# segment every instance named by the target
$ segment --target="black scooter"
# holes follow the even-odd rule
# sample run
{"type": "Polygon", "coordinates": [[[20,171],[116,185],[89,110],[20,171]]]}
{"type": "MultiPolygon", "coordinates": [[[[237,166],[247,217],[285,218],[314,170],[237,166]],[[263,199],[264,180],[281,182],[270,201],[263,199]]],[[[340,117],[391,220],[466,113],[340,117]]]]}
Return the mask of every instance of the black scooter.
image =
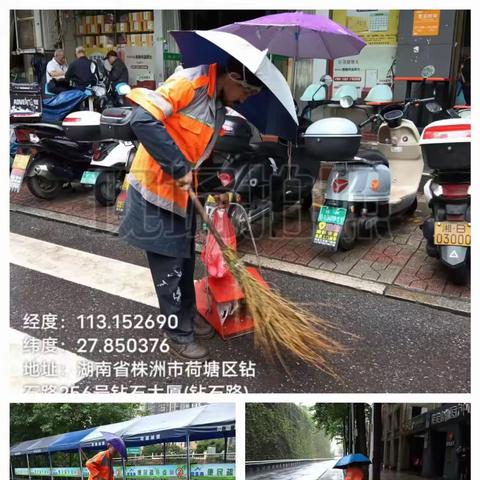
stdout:
{"type": "Polygon", "coordinates": [[[63,185],[80,181],[84,172],[89,169],[95,145],[74,141],[66,137],[63,127],[52,123],[18,123],[13,125],[17,144],[17,150],[11,177],[11,191],[19,191],[24,177],[31,193],[35,196],[42,199],[53,199],[61,192],[63,185]],[[18,171],[15,167],[18,158],[25,171],[23,179],[19,178],[18,171]]]}
{"type": "MultiPolygon", "coordinates": [[[[470,266],[471,224],[471,209],[470,186],[471,181],[470,164],[471,123],[469,118],[463,118],[451,108],[447,112],[450,118],[431,123],[424,128],[420,143],[426,163],[432,170],[432,179],[425,184],[424,191],[429,206],[432,210],[432,216],[426,219],[422,226],[423,235],[427,241],[426,250],[429,256],[440,259],[443,265],[449,269],[451,281],[462,286],[468,283],[470,266]]],[[[437,113],[442,107],[431,103],[429,110],[437,113]]]]}

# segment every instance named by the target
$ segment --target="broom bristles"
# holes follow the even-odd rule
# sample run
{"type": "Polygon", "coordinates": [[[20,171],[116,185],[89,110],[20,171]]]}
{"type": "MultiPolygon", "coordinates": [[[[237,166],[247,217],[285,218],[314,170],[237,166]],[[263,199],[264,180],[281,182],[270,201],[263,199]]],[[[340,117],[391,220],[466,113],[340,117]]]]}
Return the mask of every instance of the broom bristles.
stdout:
{"type": "Polygon", "coordinates": [[[321,319],[304,309],[282,297],[274,291],[267,288],[255,279],[247,270],[233,250],[227,248],[222,250],[224,258],[233,276],[244,293],[246,308],[255,322],[255,341],[270,360],[277,358],[284,368],[288,371],[283,354],[288,353],[321,370],[332,376],[338,377],[328,364],[326,354],[338,354],[346,350],[341,344],[332,338],[331,332],[338,329],[325,320],[321,319]]]}

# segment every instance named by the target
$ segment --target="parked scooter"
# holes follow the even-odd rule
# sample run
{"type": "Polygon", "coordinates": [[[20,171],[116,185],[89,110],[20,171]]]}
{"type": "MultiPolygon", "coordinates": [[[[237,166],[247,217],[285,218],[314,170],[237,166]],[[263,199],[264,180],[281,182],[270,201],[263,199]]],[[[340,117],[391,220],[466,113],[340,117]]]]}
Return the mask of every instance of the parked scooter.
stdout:
{"type": "Polygon", "coordinates": [[[67,116],[64,121],[66,135],[73,140],[84,143],[96,142],[91,158],[91,163],[82,175],[81,183],[94,186],[94,190],[96,201],[103,206],[114,205],[119,194],[125,177],[129,170],[136,152],[137,142],[135,137],[129,126],[129,120],[133,109],[126,107],[120,108],[106,108],[102,114],[94,112],[76,112],[67,116]],[[118,130],[111,126],[123,121],[125,122],[125,128],[118,130]]]}
{"type": "Polygon", "coordinates": [[[424,128],[420,142],[426,164],[433,170],[431,179],[424,185],[424,192],[429,206],[432,210],[432,216],[426,219],[421,228],[427,241],[426,250],[429,256],[440,259],[442,263],[450,270],[450,277],[455,284],[464,285],[468,283],[469,274],[471,235],[470,164],[471,124],[470,118],[465,118],[453,110],[446,110],[452,118],[431,123],[424,128]]]}
{"type": "Polygon", "coordinates": [[[261,141],[260,136],[254,141],[254,131],[246,119],[236,113],[227,115],[223,126],[224,134],[217,141],[212,154],[199,171],[199,184],[201,193],[219,193],[228,192],[238,199],[240,206],[232,204],[229,213],[238,235],[247,230],[249,224],[269,216],[271,222],[275,213],[279,213],[299,202],[303,210],[308,211],[312,204],[312,189],[318,173],[318,163],[311,158],[305,150],[303,134],[312,123],[309,117],[312,110],[327,102],[326,92],[331,82],[331,77],[323,76],[318,84],[309,85],[300,99],[308,103],[298,117],[299,128],[295,144],[288,145],[283,142],[261,141]]]}
{"type": "MultiPolygon", "coordinates": [[[[136,146],[134,141],[115,139],[110,136],[114,134],[104,127],[102,132],[102,122],[111,115],[121,114],[131,112],[130,108],[121,109],[113,108],[106,108],[102,115],[98,114],[94,116],[87,112],[76,112],[66,117],[66,133],[70,138],[83,142],[89,142],[93,140],[101,140],[93,150],[90,168],[84,172],[80,183],[94,186],[95,199],[100,205],[107,206],[114,205],[121,190],[124,179],[131,166],[136,150],[136,146]]],[[[130,92],[130,87],[126,84],[121,84],[116,87],[116,98],[115,103],[124,103],[124,96],[130,92]]]]}
{"type": "MultiPolygon", "coordinates": [[[[328,179],[324,205],[320,209],[314,243],[335,249],[349,250],[353,247],[362,230],[368,231],[375,227],[379,229],[388,226],[390,217],[401,213],[413,214],[417,206],[416,194],[421,180],[423,169],[423,161],[421,149],[419,145],[420,136],[414,123],[405,118],[409,107],[413,104],[423,104],[434,99],[412,99],[403,105],[390,105],[360,124],[360,128],[372,122],[381,122],[378,132],[378,141],[377,150],[367,150],[359,151],[361,136],[359,129],[353,122],[344,118],[328,118],[317,121],[308,128],[305,134],[306,147],[317,160],[332,163],[332,169],[328,179]]],[[[353,104],[353,100],[343,96],[341,103],[353,104]]]]}
{"type": "Polygon", "coordinates": [[[84,171],[89,168],[92,154],[92,145],[73,141],[66,136],[62,126],[51,123],[18,123],[13,126],[15,133],[17,145],[17,151],[13,166],[11,180],[11,190],[19,192],[24,178],[31,193],[38,198],[47,199],[53,199],[60,193],[64,184],[80,181],[84,171]],[[15,167],[19,162],[25,172],[20,180],[15,167]]]}

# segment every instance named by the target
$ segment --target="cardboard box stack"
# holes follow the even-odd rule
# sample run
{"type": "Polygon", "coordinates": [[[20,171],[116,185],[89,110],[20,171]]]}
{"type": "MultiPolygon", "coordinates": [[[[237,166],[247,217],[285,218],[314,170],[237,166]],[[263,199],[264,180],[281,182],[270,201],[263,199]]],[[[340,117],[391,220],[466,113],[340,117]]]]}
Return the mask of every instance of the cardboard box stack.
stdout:
{"type": "Polygon", "coordinates": [[[77,34],[84,36],[81,42],[88,46],[104,46],[114,42],[115,38],[111,34],[118,33],[117,38],[117,44],[137,47],[144,46],[153,46],[153,34],[154,28],[153,11],[140,11],[142,12],[119,13],[116,18],[116,24],[114,14],[85,15],[80,17],[80,21],[77,27],[77,34]]]}

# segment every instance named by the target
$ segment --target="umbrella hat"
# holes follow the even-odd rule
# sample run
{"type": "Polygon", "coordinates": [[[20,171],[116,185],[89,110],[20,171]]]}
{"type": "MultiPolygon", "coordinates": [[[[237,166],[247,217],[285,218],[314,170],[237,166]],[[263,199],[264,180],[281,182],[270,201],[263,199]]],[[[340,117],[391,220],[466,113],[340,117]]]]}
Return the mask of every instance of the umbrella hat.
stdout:
{"type": "Polygon", "coordinates": [[[182,57],[182,63],[186,68],[206,64],[216,63],[220,65],[227,65],[229,58],[233,57],[245,66],[248,70],[262,81],[265,87],[258,95],[251,96],[243,103],[234,108],[259,129],[261,133],[277,135],[283,138],[290,139],[295,138],[298,121],[292,95],[285,79],[281,73],[270,61],[267,57],[267,52],[260,50],[247,41],[236,35],[230,33],[215,31],[200,31],[177,31],[171,32],[179,47],[182,57]]]}
{"type": "Polygon", "coordinates": [[[268,49],[269,53],[297,58],[318,58],[333,59],[358,54],[367,43],[349,29],[338,24],[325,16],[300,12],[286,12],[261,17],[247,21],[235,23],[216,29],[220,31],[233,33],[247,40],[260,49],[268,49]]]}
{"type": "Polygon", "coordinates": [[[333,468],[339,469],[343,469],[347,468],[350,464],[370,464],[371,462],[368,457],[360,453],[350,454],[340,458],[333,468]]]}
{"type": "Polygon", "coordinates": [[[117,435],[107,432],[101,432],[106,442],[112,445],[122,457],[126,459],[127,455],[126,446],[122,438],[117,435]]]}

